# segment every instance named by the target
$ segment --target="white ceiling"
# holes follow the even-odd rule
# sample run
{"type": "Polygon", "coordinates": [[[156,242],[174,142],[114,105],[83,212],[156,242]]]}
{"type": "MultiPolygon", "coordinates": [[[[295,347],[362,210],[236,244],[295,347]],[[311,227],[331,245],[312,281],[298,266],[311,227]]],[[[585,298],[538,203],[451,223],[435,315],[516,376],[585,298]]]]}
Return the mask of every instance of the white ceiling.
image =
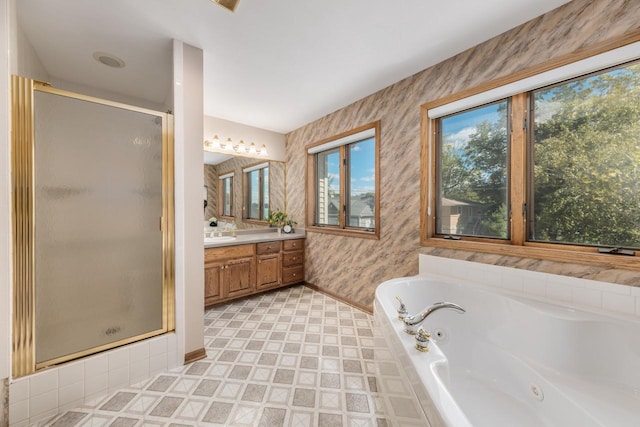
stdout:
{"type": "Polygon", "coordinates": [[[162,103],[167,99],[171,83],[171,39],[177,39],[204,49],[205,97],[205,114],[282,133],[293,130],[563,4],[566,0],[249,0],[241,0],[234,14],[207,0],[16,0],[21,27],[51,77],[162,103]],[[128,64],[122,69],[110,69],[91,58],[94,51],[113,53],[128,64]]]}

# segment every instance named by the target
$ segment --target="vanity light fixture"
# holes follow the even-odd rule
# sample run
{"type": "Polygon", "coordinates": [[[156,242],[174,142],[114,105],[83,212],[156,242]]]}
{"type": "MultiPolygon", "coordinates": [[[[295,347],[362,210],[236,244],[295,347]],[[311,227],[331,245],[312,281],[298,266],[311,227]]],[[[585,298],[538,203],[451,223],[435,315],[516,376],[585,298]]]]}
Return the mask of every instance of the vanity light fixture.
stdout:
{"type": "Polygon", "coordinates": [[[211,0],[212,2],[217,4],[221,6],[231,12],[235,12],[235,10],[240,0],[211,0]]]}
{"type": "Polygon", "coordinates": [[[240,155],[249,156],[267,156],[268,154],[267,149],[265,144],[263,144],[258,149],[254,141],[247,145],[242,139],[236,146],[229,137],[223,144],[217,134],[216,136],[215,134],[211,141],[207,140],[204,141],[204,149],[205,151],[226,153],[233,152],[240,155]]]}

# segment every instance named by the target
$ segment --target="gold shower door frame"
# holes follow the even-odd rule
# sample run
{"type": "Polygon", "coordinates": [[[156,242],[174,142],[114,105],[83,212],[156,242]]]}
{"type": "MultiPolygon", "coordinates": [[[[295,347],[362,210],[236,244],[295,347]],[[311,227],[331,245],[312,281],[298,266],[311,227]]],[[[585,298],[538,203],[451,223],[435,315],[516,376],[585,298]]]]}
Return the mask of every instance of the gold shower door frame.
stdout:
{"type": "Polygon", "coordinates": [[[17,76],[12,76],[11,130],[12,242],[13,255],[12,270],[12,377],[15,378],[31,374],[43,368],[175,330],[174,210],[174,172],[173,115],[56,89],[45,83],[17,76]],[[35,217],[35,164],[34,159],[35,145],[34,92],[39,91],[126,110],[157,116],[162,119],[162,216],[158,221],[162,231],[162,324],[161,329],[36,364],[35,353],[35,217]]]}

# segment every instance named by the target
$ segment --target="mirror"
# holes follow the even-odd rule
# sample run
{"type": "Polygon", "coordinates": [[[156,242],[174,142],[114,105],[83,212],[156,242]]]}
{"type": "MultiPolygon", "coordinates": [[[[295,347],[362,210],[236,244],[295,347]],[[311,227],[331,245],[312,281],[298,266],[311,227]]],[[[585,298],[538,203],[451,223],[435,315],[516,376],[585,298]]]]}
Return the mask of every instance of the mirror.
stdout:
{"type": "Polygon", "coordinates": [[[237,229],[251,229],[268,228],[266,221],[248,219],[250,209],[255,217],[256,206],[245,206],[250,201],[245,201],[247,196],[246,192],[250,185],[244,171],[253,167],[258,167],[267,164],[268,168],[268,194],[264,194],[264,203],[262,211],[279,209],[286,212],[285,162],[240,156],[227,156],[227,159],[209,160],[210,164],[205,163],[204,167],[205,185],[207,192],[206,206],[204,210],[204,219],[206,223],[212,216],[224,223],[235,223],[237,229]],[[229,203],[230,198],[227,194],[231,183],[232,191],[232,203],[229,203]],[[233,215],[223,215],[229,213],[233,215]]]}

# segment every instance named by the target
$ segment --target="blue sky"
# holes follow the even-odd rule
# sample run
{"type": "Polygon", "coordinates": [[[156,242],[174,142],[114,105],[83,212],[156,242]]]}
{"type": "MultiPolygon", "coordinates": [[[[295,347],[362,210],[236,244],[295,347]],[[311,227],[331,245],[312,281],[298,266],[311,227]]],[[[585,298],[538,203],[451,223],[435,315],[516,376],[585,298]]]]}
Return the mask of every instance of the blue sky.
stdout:
{"type": "MultiPolygon", "coordinates": [[[[375,191],[375,143],[374,138],[372,138],[349,145],[351,160],[351,195],[357,195],[375,191]]],[[[331,183],[331,189],[338,192],[340,184],[339,179],[340,168],[339,165],[339,156],[337,150],[334,156],[330,154],[328,164],[328,175],[334,178],[331,183]]]]}
{"type": "Polygon", "coordinates": [[[498,121],[500,116],[498,113],[499,105],[507,102],[503,102],[489,105],[453,115],[442,119],[442,128],[443,140],[445,144],[453,145],[457,149],[465,148],[469,135],[473,134],[478,125],[485,121],[493,122],[498,121]]]}

